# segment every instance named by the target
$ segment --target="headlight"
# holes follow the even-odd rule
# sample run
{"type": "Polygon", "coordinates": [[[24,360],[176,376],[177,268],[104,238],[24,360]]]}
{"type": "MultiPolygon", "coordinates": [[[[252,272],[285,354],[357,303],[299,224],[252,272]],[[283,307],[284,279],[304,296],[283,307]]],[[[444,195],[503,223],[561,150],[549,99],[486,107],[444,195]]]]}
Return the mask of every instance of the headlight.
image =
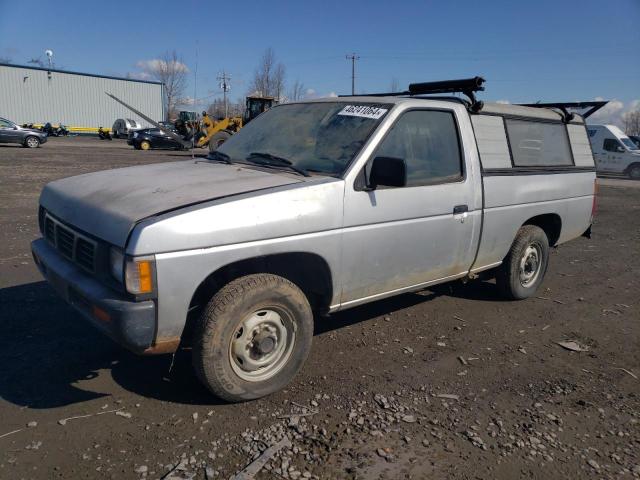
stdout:
{"type": "Polygon", "coordinates": [[[119,249],[111,246],[110,251],[110,270],[111,274],[119,283],[123,283],[124,260],[124,256],[123,252],[119,249]]]}
{"type": "Polygon", "coordinates": [[[154,289],[155,265],[154,257],[127,257],[125,264],[125,281],[126,289],[129,293],[136,294],[143,294],[152,293],[154,289]]]}
{"type": "Polygon", "coordinates": [[[137,138],[138,137],[138,133],[136,132],[133,133],[133,138],[137,138]]]}

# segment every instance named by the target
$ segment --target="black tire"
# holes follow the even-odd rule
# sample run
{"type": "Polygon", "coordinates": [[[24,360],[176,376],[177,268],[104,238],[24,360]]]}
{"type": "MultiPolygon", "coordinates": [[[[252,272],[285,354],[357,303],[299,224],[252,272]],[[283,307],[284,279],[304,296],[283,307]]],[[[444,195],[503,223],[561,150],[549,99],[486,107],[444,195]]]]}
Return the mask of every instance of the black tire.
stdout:
{"type": "Polygon", "coordinates": [[[29,148],[38,148],[40,145],[40,140],[35,136],[27,136],[24,141],[24,147],[29,148]]]}
{"type": "Polygon", "coordinates": [[[209,143],[209,152],[214,151],[220,146],[227,140],[231,137],[231,133],[223,130],[218,132],[217,132],[210,138],[209,143]]]}
{"type": "Polygon", "coordinates": [[[194,331],[193,364],[197,375],[204,385],[216,396],[230,402],[246,401],[262,397],[282,389],[290,382],[304,364],[311,347],[313,332],[313,314],[307,298],[297,286],[283,277],[270,274],[252,274],[232,281],[215,294],[206,307],[194,331]],[[279,344],[274,334],[267,342],[267,352],[260,351],[266,336],[258,337],[264,330],[249,327],[251,321],[264,322],[259,318],[264,312],[277,313],[276,319],[283,325],[278,328],[286,330],[285,336],[277,337],[283,341],[279,344]],[[259,362],[272,355],[275,364],[251,372],[243,370],[245,363],[239,361],[243,353],[238,354],[236,344],[240,345],[245,357],[256,355],[259,362]],[[267,378],[245,378],[260,373],[271,376],[267,378]],[[251,344],[244,344],[247,338],[251,338],[251,344]]]}
{"type": "Polygon", "coordinates": [[[547,236],[541,228],[533,225],[524,225],[519,230],[509,252],[497,272],[496,279],[497,287],[505,297],[515,300],[528,298],[534,295],[542,282],[548,266],[549,254],[549,245],[547,236]]]}
{"type": "Polygon", "coordinates": [[[636,180],[640,180],[640,164],[633,164],[628,168],[627,173],[629,177],[630,178],[636,180]]]}

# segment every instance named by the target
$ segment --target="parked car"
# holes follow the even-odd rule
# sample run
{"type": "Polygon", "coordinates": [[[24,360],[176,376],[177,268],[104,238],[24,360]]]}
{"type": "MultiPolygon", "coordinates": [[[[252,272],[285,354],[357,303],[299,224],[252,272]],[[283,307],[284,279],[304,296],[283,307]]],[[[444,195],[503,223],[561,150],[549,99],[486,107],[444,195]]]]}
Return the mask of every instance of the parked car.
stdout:
{"type": "MultiPolygon", "coordinates": [[[[45,186],[40,197],[40,238],[32,243],[33,256],[43,275],[76,310],[114,340],[134,351],[147,354],[174,352],[181,341],[192,346],[193,363],[199,379],[216,395],[229,401],[255,399],[284,388],[304,363],[311,346],[315,322],[323,322],[324,315],[395,295],[458,279],[494,276],[498,289],[510,300],[535,296],[549,266],[549,248],[590,233],[595,209],[595,168],[583,119],[549,108],[483,103],[451,97],[404,96],[343,97],[282,104],[262,114],[204,159],[114,169],[55,181],[45,186]]],[[[412,93],[442,92],[442,82],[409,87],[412,93]]],[[[453,84],[469,90],[466,80],[453,84]]]]}
{"type": "Polygon", "coordinates": [[[143,150],[156,149],[173,149],[180,150],[184,148],[184,145],[161,130],[156,128],[149,128],[132,132],[128,138],[127,143],[134,146],[134,148],[143,150]]]}
{"type": "Polygon", "coordinates": [[[608,173],[623,174],[628,176],[633,179],[640,179],[640,147],[617,127],[613,125],[588,125],[587,128],[595,160],[597,172],[608,173]]]}
{"type": "Polygon", "coordinates": [[[142,128],[141,124],[131,119],[117,119],[114,123],[112,127],[113,138],[127,137],[130,131],[138,130],[142,128]]]}
{"type": "Polygon", "coordinates": [[[38,130],[22,127],[9,120],[0,117],[0,143],[17,143],[29,148],[36,148],[47,141],[47,133],[38,130]]]}

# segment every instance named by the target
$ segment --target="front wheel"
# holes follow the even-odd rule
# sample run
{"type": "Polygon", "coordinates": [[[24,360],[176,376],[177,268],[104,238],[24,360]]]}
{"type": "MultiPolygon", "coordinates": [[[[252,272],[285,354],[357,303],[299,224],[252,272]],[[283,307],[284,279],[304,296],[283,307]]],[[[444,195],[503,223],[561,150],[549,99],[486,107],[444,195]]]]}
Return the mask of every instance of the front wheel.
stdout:
{"type": "Polygon", "coordinates": [[[151,147],[151,145],[149,141],[145,140],[141,142],[140,141],[139,147],[140,145],[140,149],[146,151],[150,149],[151,147]]]}
{"type": "Polygon", "coordinates": [[[636,180],[640,180],[640,164],[634,164],[629,168],[628,172],[628,176],[632,179],[636,180]]]}
{"type": "Polygon", "coordinates": [[[232,136],[229,132],[223,130],[218,132],[217,132],[210,138],[209,143],[209,151],[211,152],[216,150],[227,140],[232,136]]]}
{"type": "Polygon", "coordinates": [[[195,333],[193,353],[193,362],[197,375],[213,394],[227,401],[235,402],[256,399],[280,390],[287,385],[301,368],[309,353],[313,334],[313,315],[307,298],[297,286],[283,277],[270,274],[252,274],[235,280],[224,287],[211,299],[203,313],[195,333]]]}
{"type": "Polygon", "coordinates": [[[40,143],[40,141],[37,137],[33,136],[28,136],[25,140],[24,145],[25,147],[30,148],[35,148],[39,147],[40,143]]]}
{"type": "Polygon", "coordinates": [[[496,283],[499,289],[507,298],[516,300],[528,298],[534,295],[542,282],[547,269],[549,256],[549,245],[547,236],[541,228],[533,225],[524,225],[519,230],[509,252],[497,272],[496,283]]]}

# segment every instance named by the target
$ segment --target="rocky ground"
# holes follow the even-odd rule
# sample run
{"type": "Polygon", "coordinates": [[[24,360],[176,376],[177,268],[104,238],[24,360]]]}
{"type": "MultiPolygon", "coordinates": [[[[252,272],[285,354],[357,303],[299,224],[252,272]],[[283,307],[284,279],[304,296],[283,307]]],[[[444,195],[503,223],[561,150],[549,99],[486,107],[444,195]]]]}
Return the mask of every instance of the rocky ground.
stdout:
{"type": "Polygon", "coordinates": [[[30,258],[28,244],[37,234],[37,194],[47,180],[117,166],[181,159],[187,152],[136,152],[121,141],[73,138],[55,139],[37,150],[0,146],[0,478],[234,479],[357,478],[461,478],[465,479],[640,478],[640,280],[640,190],[635,182],[613,179],[603,181],[593,239],[578,239],[553,251],[549,271],[539,297],[521,302],[502,302],[489,281],[446,285],[360,307],[318,321],[313,349],[305,367],[288,389],[255,402],[231,405],[214,400],[191,373],[188,350],[173,356],[138,357],[123,350],[90,328],[44,284],[30,258]]]}

